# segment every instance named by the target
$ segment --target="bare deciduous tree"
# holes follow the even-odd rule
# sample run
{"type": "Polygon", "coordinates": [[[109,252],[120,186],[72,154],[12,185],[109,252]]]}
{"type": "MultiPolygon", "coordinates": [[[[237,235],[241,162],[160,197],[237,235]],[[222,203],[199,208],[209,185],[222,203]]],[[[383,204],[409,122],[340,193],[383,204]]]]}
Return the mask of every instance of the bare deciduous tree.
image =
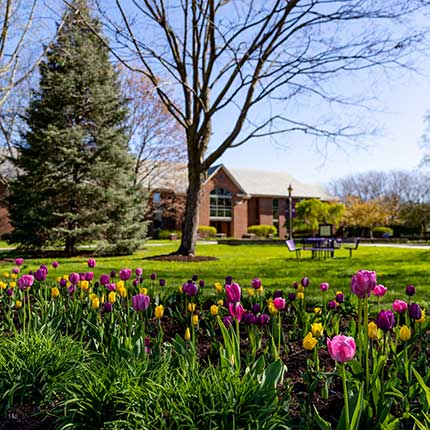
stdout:
{"type": "Polygon", "coordinates": [[[298,131],[327,138],[352,137],[357,132],[348,123],[337,127],[323,123],[314,118],[292,115],[287,107],[311,96],[328,102],[347,103],[345,95],[337,93],[332,78],[342,78],[363,70],[381,66],[398,65],[404,61],[404,54],[422,41],[422,34],[416,29],[410,31],[400,25],[409,14],[426,5],[426,0],[250,0],[112,0],[108,2],[96,1],[105,24],[110,29],[114,42],[113,53],[121,63],[147,77],[155,88],[158,96],[169,112],[182,127],[186,137],[188,161],[188,189],[182,240],[178,254],[194,254],[201,189],[209,168],[229,149],[243,144],[251,139],[282,133],[298,131]],[[213,126],[223,121],[224,134],[212,140],[213,126]]]}
{"type": "Polygon", "coordinates": [[[165,164],[184,162],[186,158],[186,147],[182,128],[178,124],[172,117],[157,95],[152,83],[143,75],[125,71],[123,78],[123,87],[126,98],[129,100],[130,112],[130,147],[136,159],[135,170],[135,183],[144,184],[150,187],[155,175],[159,174],[165,164]]]}

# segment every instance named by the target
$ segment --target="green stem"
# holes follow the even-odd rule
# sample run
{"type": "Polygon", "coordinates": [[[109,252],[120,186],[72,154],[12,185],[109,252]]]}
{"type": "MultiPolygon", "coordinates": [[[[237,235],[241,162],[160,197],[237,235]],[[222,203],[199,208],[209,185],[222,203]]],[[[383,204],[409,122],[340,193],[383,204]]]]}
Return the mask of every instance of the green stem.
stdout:
{"type": "Polygon", "coordinates": [[[367,394],[369,387],[369,361],[368,340],[368,297],[366,294],[364,301],[364,331],[363,329],[364,335],[364,344],[365,366],[365,370],[366,382],[365,391],[367,394]]]}
{"type": "Polygon", "coordinates": [[[279,359],[280,355],[280,354],[281,336],[282,325],[281,318],[281,313],[279,310],[278,315],[278,354],[277,354],[279,359]]]}
{"type": "Polygon", "coordinates": [[[345,428],[346,430],[350,430],[350,424],[349,405],[348,392],[347,388],[346,379],[345,363],[341,364],[342,374],[343,389],[344,395],[344,402],[345,422],[346,426],[345,428]]]}

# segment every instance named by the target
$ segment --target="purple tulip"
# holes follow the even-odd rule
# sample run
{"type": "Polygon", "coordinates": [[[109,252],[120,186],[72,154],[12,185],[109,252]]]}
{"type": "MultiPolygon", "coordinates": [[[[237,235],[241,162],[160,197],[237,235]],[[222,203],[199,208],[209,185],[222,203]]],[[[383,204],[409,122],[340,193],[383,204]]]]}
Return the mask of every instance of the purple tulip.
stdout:
{"type": "Polygon", "coordinates": [[[34,275],[34,277],[38,282],[42,282],[45,281],[47,276],[47,272],[46,271],[42,269],[37,269],[34,275]]]}
{"type": "Polygon", "coordinates": [[[330,301],[327,304],[328,309],[330,309],[331,310],[336,308],[337,304],[338,303],[334,300],[330,301]]]}
{"type": "Polygon", "coordinates": [[[395,322],[395,318],[393,312],[390,310],[381,310],[378,315],[375,322],[376,322],[377,327],[385,331],[390,331],[393,329],[395,322]]]}
{"type": "Polygon", "coordinates": [[[53,261],[51,264],[54,269],[57,269],[59,267],[59,263],[57,261],[53,261]]]}
{"type": "Polygon", "coordinates": [[[140,268],[136,268],[135,271],[136,277],[138,277],[142,276],[143,272],[143,269],[139,267],[140,268]]]}
{"type": "Polygon", "coordinates": [[[291,301],[291,302],[296,300],[296,293],[288,293],[288,300],[291,301]]]}
{"type": "Polygon", "coordinates": [[[320,290],[324,292],[328,290],[329,288],[329,284],[326,282],[320,283],[320,287],[319,285],[320,290]]]}
{"type": "Polygon", "coordinates": [[[369,296],[376,286],[376,274],[374,271],[360,270],[357,274],[352,277],[351,284],[351,289],[352,293],[363,299],[367,296],[369,296]]]}
{"type": "Polygon", "coordinates": [[[192,281],[195,282],[197,281],[198,277],[198,275],[194,274],[192,277],[192,281]]]}
{"type": "Polygon", "coordinates": [[[252,312],[255,314],[257,314],[261,312],[261,305],[258,303],[257,303],[252,306],[252,312]]]}
{"type": "Polygon", "coordinates": [[[205,281],[201,279],[199,282],[199,287],[202,288],[205,286],[205,281]]]}
{"type": "Polygon", "coordinates": [[[111,313],[113,309],[113,307],[111,303],[109,302],[105,302],[107,303],[104,303],[103,307],[103,311],[107,313],[111,313]]]}
{"type": "Polygon", "coordinates": [[[108,285],[107,283],[107,288],[109,292],[114,291],[116,291],[116,284],[114,283],[109,283],[108,285]]]}
{"type": "Polygon", "coordinates": [[[85,280],[89,282],[91,282],[94,278],[94,272],[86,272],[85,276],[85,280]]]}
{"type": "Polygon", "coordinates": [[[336,296],[335,301],[340,304],[344,302],[345,298],[344,294],[343,293],[340,293],[336,294],[336,296]]]}
{"type": "Polygon", "coordinates": [[[21,273],[20,272],[20,271],[19,267],[15,267],[12,269],[12,273],[17,274],[21,273]]]}
{"type": "Polygon", "coordinates": [[[73,272],[69,274],[68,278],[71,284],[76,285],[77,285],[80,280],[80,275],[78,273],[74,272],[73,272]]]}
{"type": "Polygon", "coordinates": [[[273,298],[275,298],[282,297],[283,295],[282,291],[280,290],[276,290],[273,294],[273,298]]]}
{"type": "Polygon", "coordinates": [[[22,258],[18,258],[15,260],[15,264],[18,266],[22,266],[24,262],[24,259],[22,258]]]}
{"type": "Polygon", "coordinates": [[[11,297],[13,294],[13,290],[10,288],[9,287],[6,291],[6,295],[9,297],[11,297]]]}
{"type": "Polygon", "coordinates": [[[79,276],[80,281],[86,280],[85,279],[86,273],[82,272],[81,273],[80,271],[79,276]]]}
{"type": "Polygon", "coordinates": [[[138,312],[141,312],[146,311],[149,306],[150,302],[150,297],[146,295],[142,294],[138,294],[132,297],[132,305],[134,310],[138,312]]]}
{"type": "Polygon", "coordinates": [[[411,319],[418,320],[421,318],[422,314],[422,313],[421,309],[419,305],[415,303],[413,303],[409,305],[409,315],[411,319]]]}
{"type": "Polygon", "coordinates": [[[188,296],[195,296],[198,294],[199,288],[195,283],[190,280],[185,283],[184,283],[182,287],[182,291],[188,296]]]}
{"type": "Polygon", "coordinates": [[[309,278],[305,276],[301,280],[301,285],[305,288],[309,286],[310,282],[309,278]]]}
{"type": "Polygon", "coordinates": [[[114,270],[113,269],[110,273],[110,278],[115,278],[116,276],[116,271],[114,270]]]}
{"type": "Polygon", "coordinates": [[[294,281],[292,285],[294,289],[298,289],[298,284],[295,280],[295,283],[294,281]]]}
{"type": "Polygon", "coordinates": [[[110,279],[111,279],[109,275],[105,274],[102,274],[100,277],[100,284],[104,285],[108,285],[106,284],[110,283],[110,279]]]}
{"type": "Polygon", "coordinates": [[[160,287],[164,287],[166,283],[165,279],[159,279],[159,283],[160,287]]]}
{"type": "Polygon", "coordinates": [[[416,289],[414,285],[409,285],[406,287],[406,291],[405,291],[407,296],[411,297],[411,296],[415,295],[416,291],[416,289]]]}
{"type": "Polygon", "coordinates": [[[400,300],[396,299],[393,303],[392,306],[393,310],[398,313],[404,313],[408,308],[408,304],[402,300],[400,300]]]}
{"type": "Polygon", "coordinates": [[[231,284],[233,279],[232,276],[226,276],[225,280],[225,284],[229,284],[227,285],[231,284]]]}
{"type": "Polygon", "coordinates": [[[72,284],[74,285],[70,285],[67,290],[70,295],[72,295],[76,290],[76,285],[72,284]]]}
{"type": "Polygon", "coordinates": [[[262,282],[259,278],[254,278],[251,282],[251,284],[252,288],[257,289],[261,288],[262,282]]]}
{"type": "Polygon", "coordinates": [[[232,317],[228,315],[223,318],[223,322],[226,328],[229,328],[232,324],[232,317]]]}
{"type": "Polygon", "coordinates": [[[241,298],[241,289],[238,283],[233,283],[231,284],[227,284],[225,285],[226,295],[227,304],[232,303],[239,302],[241,298]]]}
{"type": "Polygon", "coordinates": [[[257,318],[253,313],[249,312],[245,312],[242,317],[242,321],[244,324],[251,325],[257,324],[258,320],[258,316],[257,318]]]}
{"type": "Polygon", "coordinates": [[[135,287],[137,287],[139,284],[139,280],[140,279],[136,278],[132,281],[132,285],[135,287]]]}
{"type": "Polygon", "coordinates": [[[19,289],[24,291],[28,289],[32,286],[34,282],[34,278],[32,275],[28,274],[29,275],[24,275],[20,278],[19,278],[17,282],[19,289]]]}
{"type": "Polygon", "coordinates": [[[376,285],[373,291],[374,296],[379,297],[380,297],[384,296],[388,289],[383,285],[381,284],[377,284],[379,285],[376,285]]]}
{"type": "Polygon", "coordinates": [[[59,282],[60,287],[62,287],[62,288],[66,287],[67,283],[68,282],[64,279],[61,279],[59,282]]]}
{"type": "Polygon", "coordinates": [[[132,270],[128,268],[124,268],[120,270],[119,275],[119,276],[122,281],[126,281],[130,279],[132,272],[132,270]]]}
{"type": "Polygon", "coordinates": [[[87,264],[89,268],[94,268],[96,265],[96,260],[92,258],[91,258],[87,260],[87,264]]]}
{"type": "Polygon", "coordinates": [[[261,326],[268,325],[270,321],[270,316],[268,314],[264,314],[264,313],[259,316],[258,323],[261,326]]]}
{"type": "Polygon", "coordinates": [[[157,277],[156,273],[154,272],[152,273],[151,273],[150,277],[151,281],[154,281],[157,277]]]}

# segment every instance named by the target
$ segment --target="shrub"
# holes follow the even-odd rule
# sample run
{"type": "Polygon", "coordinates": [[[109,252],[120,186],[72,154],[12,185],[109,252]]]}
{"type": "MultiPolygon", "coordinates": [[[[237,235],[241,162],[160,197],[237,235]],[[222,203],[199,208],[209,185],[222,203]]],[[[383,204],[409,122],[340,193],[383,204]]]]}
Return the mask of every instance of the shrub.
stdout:
{"type": "Polygon", "coordinates": [[[373,236],[376,237],[392,237],[393,235],[393,229],[388,227],[381,226],[373,228],[373,236]]]}
{"type": "Polygon", "coordinates": [[[169,237],[173,234],[176,234],[178,239],[180,239],[182,236],[182,232],[178,230],[159,230],[158,235],[157,233],[157,238],[161,240],[166,240],[171,238],[169,237]]]}
{"type": "Polygon", "coordinates": [[[251,234],[254,234],[258,237],[263,237],[267,238],[270,235],[276,236],[277,234],[277,230],[275,226],[269,225],[256,225],[248,227],[247,232],[251,234]]]}
{"type": "Polygon", "coordinates": [[[212,238],[216,237],[217,231],[215,227],[211,226],[199,226],[198,229],[198,234],[199,238],[203,239],[212,238]]]}

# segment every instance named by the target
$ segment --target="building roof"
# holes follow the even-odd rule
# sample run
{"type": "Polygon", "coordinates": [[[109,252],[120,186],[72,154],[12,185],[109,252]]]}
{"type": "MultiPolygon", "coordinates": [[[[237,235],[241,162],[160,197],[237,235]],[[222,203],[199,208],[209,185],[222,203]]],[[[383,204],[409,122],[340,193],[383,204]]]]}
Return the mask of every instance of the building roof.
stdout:
{"type": "MultiPolygon", "coordinates": [[[[228,168],[222,164],[210,167],[208,174],[208,179],[212,178],[221,168],[245,195],[260,197],[287,197],[290,183],[292,187],[292,195],[297,198],[317,198],[325,200],[330,199],[330,195],[326,193],[320,185],[304,184],[294,178],[286,172],[266,171],[248,169],[228,168]]],[[[151,175],[151,181],[147,184],[149,188],[160,190],[172,190],[179,194],[185,194],[188,186],[187,168],[187,164],[165,163],[161,163],[157,169],[155,174],[151,175]]]]}

